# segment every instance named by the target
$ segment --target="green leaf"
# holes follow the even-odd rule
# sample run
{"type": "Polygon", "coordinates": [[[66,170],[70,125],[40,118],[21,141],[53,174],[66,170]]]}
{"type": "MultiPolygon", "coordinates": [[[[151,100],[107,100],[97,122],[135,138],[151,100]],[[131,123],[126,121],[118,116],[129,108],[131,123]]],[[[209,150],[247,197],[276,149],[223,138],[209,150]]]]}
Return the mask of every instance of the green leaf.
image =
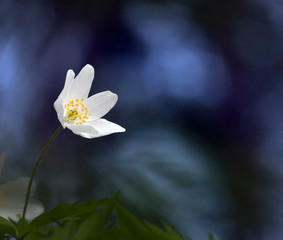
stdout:
{"type": "Polygon", "coordinates": [[[76,219],[78,217],[84,214],[86,214],[98,209],[99,208],[109,201],[109,199],[102,199],[104,200],[96,201],[91,201],[80,204],[76,203],[70,204],[61,204],[48,211],[45,212],[34,219],[31,223],[33,225],[38,227],[39,226],[43,226],[54,222],[59,223],[64,220],[76,219]]]}
{"type": "Polygon", "coordinates": [[[90,215],[86,218],[85,218],[83,222],[78,228],[75,235],[74,240],[81,240],[81,236],[84,239],[92,239],[95,237],[99,237],[104,232],[108,230],[112,227],[111,220],[111,214],[113,210],[113,206],[114,205],[109,202],[101,211],[95,212],[90,215]]]}
{"type": "Polygon", "coordinates": [[[148,222],[147,221],[146,225],[148,228],[151,234],[152,234],[157,237],[159,237],[156,239],[170,239],[166,232],[162,229],[148,222]]]}
{"type": "Polygon", "coordinates": [[[164,222],[163,223],[164,228],[165,226],[166,231],[168,234],[169,237],[170,235],[170,239],[178,240],[182,240],[186,239],[189,240],[189,238],[185,238],[178,233],[173,227],[164,222]]]}
{"type": "Polygon", "coordinates": [[[25,222],[19,223],[20,229],[25,229],[26,232],[30,231],[24,240],[87,240],[91,239],[102,240],[133,240],[183,240],[187,239],[180,235],[174,228],[164,222],[162,228],[150,223],[142,224],[117,201],[117,196],[112,197],[114,198],[99,200],[101,201],[92,201],[80,204],[62,204],[50,210],[39,216],[30,223],[31,226],[28,227],[29,224],[25,222]],[[58,225],[47,225],[54,222],[58,222],[58,225]]]}
{"type": "Polygon", "coordinates": [[[113,209],[114,205],[112,200],[108,200],[104,206],[93,212],[88,214],[83,215],[81,218],[75,219],[70,219],[66,220],[63,224],[54,229],[54,232],[48,240],[58,240],[56,239],[65,240],[78,240],[97,239],[101,239],[105,232],[110,231],[114,228],[115,223],[112,224],[113,209]]]}
{"type": "Polygon", "coordinates": [[[34,233],[40,233],[47,230],[47,229],[46,229],[42,227],[38,227],[31,224],[26,221],[26,220],[22,218],[18,221],[17,226],[18,230],[20,234],[19,233],[19,238],[22,238],[30,235],[34,233]]]}
{"type": "Polygon", "coordinates": [[[0,234],[8,234],[12,236],[16,236],[18,232],[16,227],[15,227],[13,223],[6,219],[2,217],[0,217],[0,234]]]}
{"type": "Polygon", "coordinates": [[[163,223],[165,230],[162,229],[150,223],[146,223],[145,227],[132,215],[124,208],[117,202],[116,201],[115,209],[117,212],[117,216],[119,224],[121,231],[123,231],[125,238],[123,239],[135,239],[135,240],[139,239],[144,240],[142,239],[155,240],[185,240],[185,239],[189,240],[189,239],[182,236],[175,230],[172,227],[165,223],[163,223]]]}
{"type": "Polygon", "coordinates": [[[149,238],[149,233],[147,229],[135,218],[117,202],[116,201],[115,207],[116,213],[117,211],[117,216],[120,228],[124,232],[126,236],[127,235],[129,239],[152,239],[154,238],[149,238]]]}

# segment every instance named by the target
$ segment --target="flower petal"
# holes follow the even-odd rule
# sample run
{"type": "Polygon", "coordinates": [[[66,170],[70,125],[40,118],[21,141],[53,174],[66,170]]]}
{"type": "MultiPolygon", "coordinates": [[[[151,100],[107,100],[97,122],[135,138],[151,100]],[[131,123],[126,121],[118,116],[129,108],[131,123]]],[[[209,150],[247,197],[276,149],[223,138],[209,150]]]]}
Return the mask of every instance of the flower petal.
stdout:
{"type": "MultiPolygon", "coordinates": [[[[22,198],[20,202],[20,200],[10,199],[5,201],[0,209],[0,216],[9,219],[7,218],[11,218],[14,220],[18,220],[22,214],[24,203],[25,198],[22,198]]],[[[26,219],[32,219],[44,212],[44,208],[42,203],[36,200],[31,199],[29,202],[27,209],[26,215],[26,219]]]]}
{"type": "Polygon", "coordinates": [[[71,88],[70,88],[67,101],[72,100],[78,99],[87,98],[94,78],[94,69],[91,65],[87,64],[87,65],[83,67],[79,74],[76,76],[74,80],[71,88]]]}
{"type": "Polygon", "coordinates": [[[20,216],[22,215],[23,207],[24,204],[20,205],[18,204],[14,204],[12,208],[12,206],[8,207],[4,205],[5,207],[0,208],[0,216],[7,219],[10,218],[14,220],[19,220],[20,216]]]}
{"type": "Polygon", "coordinates": [[[87,138],[92,138],[99,137],[99,132],[90,126],[85,124],[81,125],[79,125],[67,124],[67,128],[69,128],[73,133],[81,136],[87,138]]]}
{"type": "MultiPolygon", "coordinates": [[[[27,219],[32,219],[36,217],[44,212],[44,205],[40,202],[36,200],[32,199],[29,202],[27,209],[26,216],[27,219]]],[[[23,210],[23,207],[22,208],[23,210]]]]}
{"type": "Polygon", "coordinates": [[[110,91],[104,91],[91,96],[92,97],[87,98],[84,103],[87,108],[92,115],[89,116],[91,120],[95,120],[100,118],[110,111],[116,103],[118,99],[118,96],[110,91]]]}
{"type": "MultiPolygon", "coordinates": [[[[18,178],[20,179],[13,180],[0,185],[0,216],[7,218],[18,219],[22,215],[25,199],[27,188],[29,182],[29,178],[18,178]]],[[[33,218],[40,214],[45,210],[42,203],[36,200],[30,200],[28,205],[26,218],[29,219],[33,218]]],[[[33,195],[35,188],[35,184],[33,184],[31,190],[31,195],[33,195]]]]}
{"type": "Polygon", "coordinates": [[[108,121],[104,119],[99,119],[97,120],[89,121],[82,125],[76,125],[68,124],[67,127],[74,133],[83,137],[88,138],[95,138],[119,132],[125,132],[126,130],[122,127],[112,122],[108,121]]]}
{"type": "Polygon", "coordinates": [[[57,116],[63,127],[64,125],[64,105],[67,100],[70,90],[72,87],[74,79],[75,74],[72,70],[68,70],[66,77],[65,83],[64,87],[62,91],[55,102],[54,103],[54,107],[57,113],[57,116]]]}
{"type": "Polygon", "coordinates": [[[98,137],[108,135],[114,133],[123,132],[127,131],[124,128],[117,124],[106,120],[107,119],[97,119],[99,120],[90,121],[86,123],[87,126],[91,126],[93,128],[98,132],[98,136],[95,137],[98,137]]]}
{"type": "MultiPolygon", "coordinates": [[[[22,177],[5,183],[0,185],[0,197],[3,197],[7,199],[15,199],[23,197],[25,197],[29,181],[29,178],[27,177],[22,177]]],[[[33,183],[31,190],[31,195],[34,193],[35,189],[35,184],[33,183]]]]}

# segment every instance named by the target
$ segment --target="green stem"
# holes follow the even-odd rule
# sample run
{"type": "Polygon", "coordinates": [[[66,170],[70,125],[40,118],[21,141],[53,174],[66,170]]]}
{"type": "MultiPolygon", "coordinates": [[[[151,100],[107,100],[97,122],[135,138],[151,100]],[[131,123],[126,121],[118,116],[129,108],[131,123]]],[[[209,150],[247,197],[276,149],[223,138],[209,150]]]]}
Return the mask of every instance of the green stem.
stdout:
{"type": "Polygon", "coordinates": [[[60,125],[60,126],[49,140],[42,151],[38,159],[35,164],[30,178],[28,187],[25,202],[23,212],[23,219],[25,219],[26,211],[27,211],[27,207],[30,195],[31,189],[32,184],[35,173],[38,166],[45,153],[48,149],[51,144],[62,129],[62,125],[60,125]]]}

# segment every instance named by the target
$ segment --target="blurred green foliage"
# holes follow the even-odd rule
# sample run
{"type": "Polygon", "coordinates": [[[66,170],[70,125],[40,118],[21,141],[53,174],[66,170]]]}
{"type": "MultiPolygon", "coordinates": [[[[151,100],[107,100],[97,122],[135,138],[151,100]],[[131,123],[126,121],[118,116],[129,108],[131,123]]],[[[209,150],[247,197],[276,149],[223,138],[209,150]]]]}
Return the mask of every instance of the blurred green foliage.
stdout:
{"type": "MultiPolygon", "coordinates": [[[[184,237],[180,234],[172,227],[164,222],[162,228],[147,222],[142,224],[118,202],[117,195],[112,198],[103,199],[98,201],[90,201],[82,203],[64,204],[59,205],[54,208],[43,213],[30,222],[21,219],[17,222],[0,217],[0,239],[9,239],[14,238],[18,240],[81,240],[94,239],[105,240],[109,239],[122,240],[133,239],[137,240],[141,239],[156,240],[190,240],[184,237]]],[[[215,240],[216,238],[211,234],[210,239],[215,240]]]]}

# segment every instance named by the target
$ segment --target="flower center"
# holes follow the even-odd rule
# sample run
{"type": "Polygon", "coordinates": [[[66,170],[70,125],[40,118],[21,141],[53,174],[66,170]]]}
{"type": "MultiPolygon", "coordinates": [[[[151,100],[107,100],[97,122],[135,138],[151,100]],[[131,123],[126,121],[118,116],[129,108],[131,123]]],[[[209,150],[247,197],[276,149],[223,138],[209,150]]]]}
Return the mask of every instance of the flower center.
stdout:
{"type": "Polygon", "coordinates": [[[65,116],[66,121],[69,123],[78,125],[81,124],[85,123],[88,120],[91,113],[88,112],[88,109],[82,102],[85,100],[83,99],[80,100],[78,99],[74,100],[70,100],[69,103],[64,105],[65,111],[66,111],[65,116]]]}

